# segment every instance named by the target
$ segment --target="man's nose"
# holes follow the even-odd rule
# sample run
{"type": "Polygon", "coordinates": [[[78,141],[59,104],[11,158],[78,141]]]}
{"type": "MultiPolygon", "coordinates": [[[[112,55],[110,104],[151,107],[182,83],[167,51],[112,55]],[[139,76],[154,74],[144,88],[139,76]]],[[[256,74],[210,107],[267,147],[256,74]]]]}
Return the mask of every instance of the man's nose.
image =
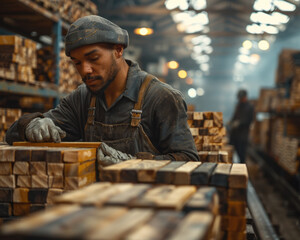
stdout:
{"type": "Polygon", "coordinates": [[[93,72],[92,68],[90,64],[86,62],[83,62],[82,66],[82,70],[84,74],[83,75],[89,74],[93,72]]]}

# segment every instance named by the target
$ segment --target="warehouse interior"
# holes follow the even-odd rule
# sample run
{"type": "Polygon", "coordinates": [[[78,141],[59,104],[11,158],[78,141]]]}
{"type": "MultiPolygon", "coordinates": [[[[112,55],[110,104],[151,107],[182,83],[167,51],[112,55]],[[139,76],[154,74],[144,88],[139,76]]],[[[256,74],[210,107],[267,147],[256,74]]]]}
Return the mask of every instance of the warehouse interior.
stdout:
{"type": "MultiPolygon", "coordinates": [[[[10,126],[25,113],[46,112],[59,104],[60,100],[82,84],[82,79],[71,60],[64,53],[65,37],[71,24],[79,18],[88,15],[98,15],[111,21],[127,31],[129,36],[129,45],[124,51],[124,57],[138,63],[141,69],[154,75],[161,81],[170,85],[181,92],[187,105],[188,121],[201,162],[230,163],[229,175],[233,174],[234,165],[239,163],[239,157],[235,148],[229,141],[230,122],[234,116],[238,90],[245,89],[248,93],[248,98],[254,109],[254,117],[249,129],[246,169],[238,170],[241,183],[246,177],[248,185],[230,185],[230,177],[225,196],[223,191],[201,193],[211,202],[216,194],[220,199],[219,212],[221,216],[219,226],[217,216],[210,227],[206,227],[197,239],[298,239],[300,232],[300,66],[300,0],[96,0],[0,0],[0,143],[0,167],[11,169],[0,171],[0,237],[26,239],[34,237],[46,239],[73,239],[76,233],[79,239],[130,239],[149,239],[141,237],[146,231],[122,232],[116,236],[107,230],[85,233],[73,230],[65,234],[59,229],[59,216],[53,228],[42,227],[26,231],[12,220],[22,218],[26,227],[26,216],[30,217],[34,209],[30,200],[20,200],[32,188],[18,185],[14,165],[6,159],[5,152],[13,151],[15,159],[20,149],[38,147],[30,144],[20,145],[13,150],[5,142],[5,135],[10,126]],[[219,127],[217,135],[222,139],[207,143],[204,137],[204,128],[219,127]],[[237,195],[242,197],[228,201],[231,188],[240,190],[237,195]],[[11,176],[17,182],[9,185],[3,176],[11,176]],[[211,120],[211,125],[200,125],[207,120],[211,120]],[[12,203],[14,197],[19,198],[19,203],[12,203]]],[[[56,199],[59,206],[63,203],[68,204],[67,212],[73,212],[74,203],[83,203],[71,199],[83,195],[107,189],[105,184],[92,189],[87,187],[94,181],[89,178],[88,183],[74,190],[74,195],[67,196],[64,188],[50,192],[54,196],[63,194],[56,199]]],[[[116,177],[107,170],[102,177],[103,181],[112,181],[116,177]]],[[[183,239],[184,231],[180,229],[168,239],[183,239]]],[[[152,239],[167,239],[164,234],[153,231],[152,239]]],[[[92,209],[83,209],[82,219],[91,214],[92,209]]],[[[213,175],[210,179],[214,186],[225,187],[216,180],[212,181],[213,175]]],[[[37,199],[40,193],[45,195],[45,190],[35,193],[33,199],[37,199]]],[[[166,221],[166,228],[172,229],[175,225],[166,221]]],[[[136,211],[137,217],[147,213],[136,211]]],[[[158,171],[163,165],[157,165],[154,172],[158,171]]],[[[45,207],[38,206],[35,210],[41,211],[45,207]]],[[[94,149],[96,144],[85,146],[94,149]]],[[[71,224],[61,221],[71,229],[71,224]]],[[[116,182],[123,180],[121,174],[116,182]]],[[[74,227],[79,219],[74,218],[74,227]]],[[[34,189],[44,189],[43,185],[34,189]]],[[[193,164],[193,169],[200,167],[193,164]]]]}

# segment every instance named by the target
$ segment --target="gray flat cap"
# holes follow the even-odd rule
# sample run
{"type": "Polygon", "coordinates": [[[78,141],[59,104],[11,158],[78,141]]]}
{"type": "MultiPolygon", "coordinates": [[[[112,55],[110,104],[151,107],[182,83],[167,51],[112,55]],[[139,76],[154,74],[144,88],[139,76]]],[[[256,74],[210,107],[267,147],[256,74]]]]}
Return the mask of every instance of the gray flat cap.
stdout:
{"type": "Polygon", "coordinates": [[[106,19],[96,15],[89,15],[91,16],[86,16],[79,19],[72,23],[67,33],[65,40],[65,52],[67,56],[70,56],[70,51],[79,47],[90,44],[98,43],[102,43],[123,44],[125,49],[129,43],[129,39],[128,32],[110,21],[106,19]]]}

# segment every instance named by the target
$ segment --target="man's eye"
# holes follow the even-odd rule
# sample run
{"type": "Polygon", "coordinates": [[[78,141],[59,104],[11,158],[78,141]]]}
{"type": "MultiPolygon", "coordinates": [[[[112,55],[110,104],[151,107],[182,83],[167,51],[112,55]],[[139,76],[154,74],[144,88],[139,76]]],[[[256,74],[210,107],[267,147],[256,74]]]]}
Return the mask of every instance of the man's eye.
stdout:
{"type": "Polygon", "coordinates": [[[96,57],[90,58],[91,61],[96,61],[100,58],[98,56],[96,57]]]}

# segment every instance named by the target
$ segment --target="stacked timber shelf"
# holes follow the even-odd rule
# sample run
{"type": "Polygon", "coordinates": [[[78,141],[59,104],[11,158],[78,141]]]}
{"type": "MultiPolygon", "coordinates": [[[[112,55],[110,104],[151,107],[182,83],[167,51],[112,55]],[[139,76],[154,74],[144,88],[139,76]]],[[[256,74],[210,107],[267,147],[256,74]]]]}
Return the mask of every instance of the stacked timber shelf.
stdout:
{"type": "Polygon", "coordinates": [[[194,139],[197,151],[201,162],[215,162],[232,163],[233,150],[230,145],[225,144],[226,142],[226,129],[223,123],[223,112],[202,112],[188,111],[188,123],[191,132],[194,139]]]}
{"type": "Polygon", "coordinates": [[[26,215],[34,211],[47,207],[53,203],[53,197],[64,192],[80,188],[95,182],[96,180],[96,149],[100,143],[70,143],[67,142],[58,144],[53,143],[41,144],[23,144],[26,146],[16,146],[0,145],[0,218],[4,219],[12,217],[26,215]]]}
{"type": "Polygon", "coordinates": [[[40,239],[169,239],[246,239],[246,206],[248,174],[246,164],[238,164],[187,162],[176,162],[133,159],[114,165],[103,168],[100,173],[101,182],[92,184],[81,189],[65,193],[53,199],[55,206],[44,211],[33,214],[16,222],[4,224],[0,231],[2,238],[17,237],[21,239],[35,238],[40,239]]]}
{"type": "Polygon", "coordinates": [[[300,50],[288,49],[283,49],[279,57],[276,80],[275,80],[276,88],[262,89],[256,106],[256,112],[267,114],[267,116],[261,121],[257,121],[255,122],[251,133],[252,143],[258,149],[267,154],[274,159],[274,163],[279,165],[285,173],[293,178],[299,175],[300,157],[300,96],[300,50]]]}

